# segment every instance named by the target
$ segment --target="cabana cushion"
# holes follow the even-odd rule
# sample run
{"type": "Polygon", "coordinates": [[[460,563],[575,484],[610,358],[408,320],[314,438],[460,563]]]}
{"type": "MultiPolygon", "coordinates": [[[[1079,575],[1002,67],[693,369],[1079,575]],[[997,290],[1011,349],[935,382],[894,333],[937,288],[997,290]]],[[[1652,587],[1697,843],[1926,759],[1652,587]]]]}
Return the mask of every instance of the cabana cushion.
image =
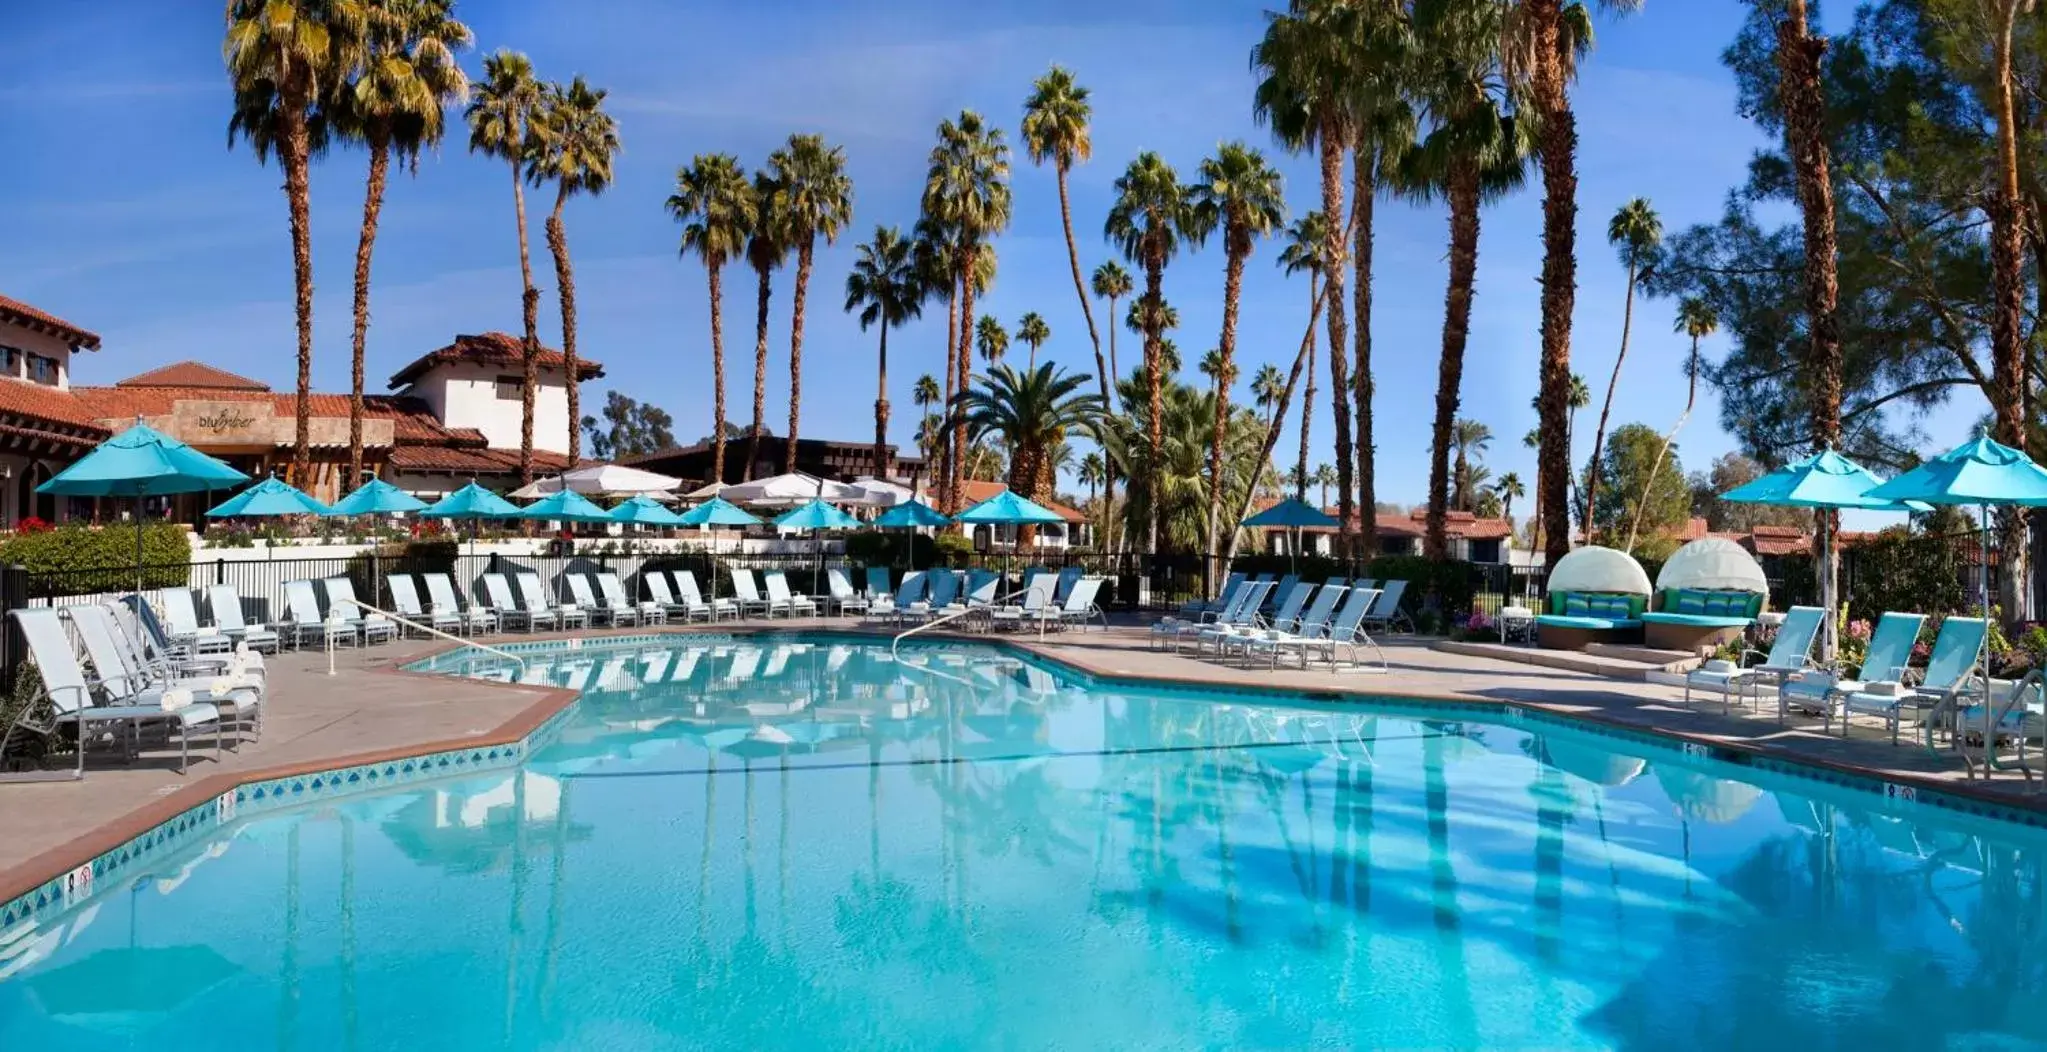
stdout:
{"type": "Polygon", "coordinates": [[[1538,624],[1551,627],[1593,630],[1604,630],[1638,628],[1642,625],[1641,620],[1623,617],[1608,617],[1557,615],[1544,615],[1536,619],[1538,624]]]}

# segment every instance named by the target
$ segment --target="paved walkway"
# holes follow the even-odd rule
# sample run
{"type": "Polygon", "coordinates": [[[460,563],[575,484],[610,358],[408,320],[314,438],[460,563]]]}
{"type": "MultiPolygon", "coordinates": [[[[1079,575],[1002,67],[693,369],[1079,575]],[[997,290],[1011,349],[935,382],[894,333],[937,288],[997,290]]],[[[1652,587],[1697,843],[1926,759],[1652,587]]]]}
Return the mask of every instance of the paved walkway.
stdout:
{"type": "MultiPolygon", "coordinates": [[[[569,692],[398,672],[398,666],[448,645],[425,639],[337,653],[331,677],[324,652],[289,653],[270,659],[270,698],[263,737],[215,759],[210,748],[196,754],[187,775],[174,772],[175,758],[150,757],[132,768],[90,762],[83,782],[0,785],[0,901],[244,781],[369,762],[373,759],[515,740],[573,699],[569,692]]],[[[1992,782],[1966,781],[1958,758],[1909,744],[1893,747],[1879,727],[1859,726],[1848,740],[1820,734],[1816,720],[1779,727],[1774,714],[1721,713],[1717,702],[1686,709],[1678,689],[1442,651],[1413,640],[1387,642],[1388,672],[1244,668],[1153,650],[1142,628],[1118,627],[1111,630],[1054,634],[1041,644],[1033,633],[1003,637],[1099,675],[1156,678],[1204,685],[1299,689],[1358,696],[1399,695],[1515,703],[1585,719],[1669,733],[1737,750],[1759,750],[1866,774],[1990,795],[2010,803],[2047,809],[2047,795],[2009,773],[1992,782]]],[[[775,621],[777,631],[853,627],[845,620],[775,621]]]]}

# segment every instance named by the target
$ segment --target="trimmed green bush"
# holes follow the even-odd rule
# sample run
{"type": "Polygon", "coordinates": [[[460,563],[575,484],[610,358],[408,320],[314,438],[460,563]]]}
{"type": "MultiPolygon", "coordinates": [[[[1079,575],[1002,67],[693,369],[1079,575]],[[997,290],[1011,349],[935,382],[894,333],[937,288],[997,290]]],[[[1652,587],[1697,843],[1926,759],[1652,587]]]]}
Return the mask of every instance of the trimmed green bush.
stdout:
{"type": "MultiPolygon", "coordinates": [[[[20,565],[28,570],[30,593],[36,597],[57,597],[134,589],[136,582],[136,534],[133,525],[93,526],[69,524],[51,530],[15,533],[0,542],[0,566],[20,565]]],[[[142,586],[146,589],[171,587],[187,583],[191,553],[189,535],[182,524],[154,523],[142,528],[142,586]]]]}
{"type": "Polygon", "coordinates": [[[344,572],[350,579],[357,597],[378,606],[376,598],[380,593],[376,587],[375,569],[386,576],[395,573],[411,574],[450,573],[454,571],[460,550],[460,544],[451,538],[387,544],[377,547],[378,564],[373,568],[368,552],[360,553],[349,558],[344,572]]]}

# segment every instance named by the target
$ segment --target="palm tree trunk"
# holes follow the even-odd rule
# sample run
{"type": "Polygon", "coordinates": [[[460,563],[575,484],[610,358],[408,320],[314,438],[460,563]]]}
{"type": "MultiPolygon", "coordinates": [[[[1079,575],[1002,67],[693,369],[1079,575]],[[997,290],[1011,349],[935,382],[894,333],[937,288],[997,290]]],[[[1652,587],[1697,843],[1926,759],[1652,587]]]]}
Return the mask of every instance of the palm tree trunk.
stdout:
{"type": "Polygon", "coordinates": [[[1163,462],[1163,387],[1160,321],[1164,259],[1161,253],[1148,252],[1145,263],[1146,277],[1145,310],[1145,360],[1149,418],[1147,426],[1148,463],[1146,485],[1147,515],[1147,554],[1157,554],[1160,506],[1158,487],[1163,462]]]}
{"type": "Polygon", "coordinates": [[[537,316],[539,293],[533,282],[524,201],[522,171],[518,159],[514,158],[510,165],[514,181],[515,205],[522,283],[522,318],[523,326],[522,371],[522,419],[520,461],[521,482],[530,482],[533,477],[533,432],[538,375],[538,351],[537,316]]]}
{"type": "Polygon", "coordinates": [[[1637,262],[1634,253],[1630,252],[1627,267],[1627,286],[1624,302],[1623,329],[1620,346],[1602,405],[1602,410],[1597,426],[1586,479],[1583,517],[1588,541],[1592,539],[1593,508],[1598,487],[1599,463],[1613,399],[1628,349],[1632,318],[1632,304],[1637,275],[1637,262]]]}
{"type": "Polygon", "coordinates": [[[743,472],[743,481],[751,481],[759,453],[765,410],[765,373],[768,349],[768,324],[771,295],[771,269],[765,266],[756,266],[758,278],[757,297],[757,329],[752,421],[746,462],[743,472]]]}
{"type": "MultiPolygon", "coordinates": [[[[958,267],[960,275],[959,324],[957,355],[953,362],[957,371],[956,390],[963,395],[968,385],[971,373],[974,293],[973,264],[978,254],[978,246],[969,240],[961,252],[958,267]]],[[[947,511],[956,512],[960,507],[966,448],[966,432],[963,420],[949,400],[946,416],[949,425],[952,456],[950,467],[948,492],[952,505],[947,511]]]]}
{"type": "Polygon", "coordinates": [[[309,133],[301,110],[293,110],[278,144],[281,165],[284,171],[294,263],[295,305],[298,341],[296,415],[292,482],[302,487],[311,485],[310,441],[310,375],[313,347],[312,336],[313,281],[310,239],[309,165],[309,133]]]}
{"type": "Polygon", "coordinates": [[[1374,219],[1378,150],[1353,150],[1353,209],[1356,214],[1353,302],[1354,320],[1353,342],[1354,356],[1352,379],[1355,419],[1355,464],[1360,516],[1359,549],[1367,559],[1377,551],[1376,524],[1375,453],[1373,426],[1374,384],[1371,365],[1372,343],[1371,325],[1374,219]]]}
{"type": "MultiPolygon", "coordinates": [[[[1311,426],[1314,402],[1317,391],[1315,376],[1315,359],[1311,353],[1306,364],[1307,381],[1302,405],[1296,477],[1295,499],[1304,500],[1307,485],[1311,426]]],[[[1312,319],[1321,302],[1319,270],[1311,269],[1309,273],[1309,287],[1312,319]]]]}
{"type": "Polygon", "coordinates": [[[1347,250],[1344,226],[1342,168],[1344,144],[1336,121],[1324,120],[1320,129],[1320,171],[1323,211],[1328,227],[1324,248],[1324,283],[1333,306],[1326,314],[1337,474],[1339,518],[1338,557],[1347,556],[1359,525],[1353,487],[1353,446],[1345,311],[1341,309],[1344,293],[1344,269],[1347,250]]]}
{"type": "Polygon", "coordinates": [[[1479,234],[1479,175],[1474,166],[1461,162],[1452,173],[1449,191],[1450,219],[1449,271],[1431,455],[1428,504],[1425,521],[1424,556],[1441,562],[1448,558],[1446,521],[1450,440],[1459,406],[1463,361],[1467,345],[1479,234]]]}
{"type": "Polygon", "coordinates": [[[956,357],[959,351],[959,285],[957,279],[948,290],[947,305],[948,326],[945,362],[943,370],[944,398],[938,417],[939,422],[932,438],[939,462],[933,470],[932,479],[939,495],[939,507],[954,511],[952,491],[953,483],[953,453],[949,438],[944,429],[944,422],[954,397],[954,386],[957,380],[956,357]]]}
{"type": "MultiPolygon", "coordinates": [[[[1070,269],[1077,297],[1081,305],[1096,359],[1100,392],[1105,405],[1110,404],[1112,377],[1105,372],[1107,366],[1103,358],[1100,336],[1093,318],[1089,296],[1078,260],[1077,247],[1073,232],[1068,185],[1069,164],[1062,162],[1055,166],[1056,179],[1064,234],[1069,256],[1070,269]]],[[[1110,323],[1113,338],[1114,320],[1112,300],[1110,323]]],[[[1033,360],[1037,349],[1033,346],[1033,360]]]]}
{"type": "MultiPolygon", "coordinates": [[[[1784,109],[1786,140],[1792,161],[1803,218],[1806,302],[1811,343],[1807,377],[1812,392],[1811,429],[1815,448],[1833,448],[1839,445],[1842,358],[1837,317],[1838,295],[1834,207],[1825,134],[1825,110],[1819,68],[1828,42],[1810,33],[1805,0],[1787,0],[1785,18],[1777,26],[1781,103],[1784,109]]],[[[1837,587],[1837,569],[1831,546],[1816,535],[1821,606],[1832,609],[1837,587]]],[[[1824,618],[1820,642],[1820,659],[1832,660],[1835,644],[1835,618],[1824,618]]]]}
{"type": "MultiPolygon", "coordinates": [[[[1011,461],[1006,482],[1011,491],[1032,500],[1037,500],[1046,465],[1043,450],[1031,443],[1021,443],[1011,453],[1011,461]]],[[[1021,552],[1035,547],[1037,528],[1031,524],[1019,525],[1016,537],[1016,548],[1021,552]]]]}
{"type": "Polygon", "coordinates": [[[1571,535],[1569,495],[1568,396],[1570,384],[1570,336],[1575,300],[1575,229],[1577,197],[1575,117],[1569,106],[1562,60],[1560,0],[1529,0],[1528,18],[1533,28],[1535,61],[1531,79],[1536,110],[1540,118],[1538,150],[1544,186],[1539,425],[1542,438],[1538,451],[1539,474],[1538,517],[1543,525],[1546,564],[1553,566],[1570,548],[1571,535]]]}
{"type": "Polygon", "coordinates": [[[389,139],[380,129],[372,129],[369,142],[370,155],[362,224],[359,238],[354,277],[354,320],[352,336],[351,389],[349,436],[349,470],[342,489],[351,489],[360,482],[363,468],[363,429],[366,333],[369,321],[369,296],[372,254],[387,180],[389,161],[389,139]]]}
{"type": "MultiPolygon", "coordinates": [[[[2024,246],[2018,164],[2017,127],[2014,104],[2013,35],[2021,0],[2002,0],[1994,43],[1999,170],[1998,188],[1992,206],[1991,254],[1994,307],[1992,322],[1993,379],[1997,394],[1995,417],[1998,441],[2024,452],[2026,448],[2025,348],[2022,339],[2025,287],[2022,269],[2024,246]]],[[[2006,625],[2016,625],[2026,620],[2024,515],[2019,509],[2003,509],[1999,516],[1998,600],[2006,625]]]]}
{"type": "MultiPolygon", "coordinates": [[[[1221,577],[1217,564],[1223,492],[1223,449],[1229,415],[1229,378],[1232,370],[1245,254],[1235,248],[1241,242],[1248,246],[1249,234],[1225,227],[1224,240],[1226,247],[1226,274],[1222,324],[1219,346],[1219,367],[1216,379],[1216,405],[1211,440],[1206,552],[1211,575],[1209,590],[1214,595],[1221,577]]],[[[1254,469],[1253,488],[1257,473],[1254,469]]]]}
{"type": "Polygon", "coordinates": [[[1110,374],[1108,386],[1113,389],[1114,384],[1120,380],[1121,375],[1117,357],[1117,328],[1115,321],[1117,315],[1116,306],[1118,297],[1113,296],[1109,297],[1110,304],[1109,347],[1108,369],[1110,374]]]}
{"type": "Polygon", "coordinates": [[[724,361],[722,345],[722,290],[721,265],[713,264],[707,267],[710,305],[710,320],[713,349],[714,383],[714,452],[712,482],[719,483],[723,482],[726,445],[726,417],[724,361]]]}
{"type": "Polygon", "coordinates": [[[547,238],[557,271],[559,304],[561,313],[564,365],[568,415],[567,468],[574,468],[580,459],[580,423],[579,369],[576,345],[575,289],[562,214],[567,197],[566,184],[562,184],[554,207],[545,225],[547,238]]]}
{"type": "Polygon", "coordinates": [[[880,345],[878,355],[878,375],[877,398],[875,404],[875,440],[873,449],[874,471],[876,479],[884,479],[888,476],[887,467],[887,446],[886,439],[890,410],[887,394],[887,335],[892,320],[884,314],[881,319],[880,345]]]}
{"type": "Polygon", "coordinates": [[[1652,487],[1677,433],[1683,428],[1695,406],[1699,363],[1699,337],[1693,336],[1690,358],[1688,396],[1686,406],[1672,429],[1665,435],[1649,474],[1642,500],[1637,503],[1631,522],[1625,550],[1631,553],[1634,549],[1643,511],[1647,504],[1648,488],[1652,487]]]}
{"type": "MultiPolygon", "coordinates": [[[[1100,546],[1120,553],[1121,541],[1114,528],[1113,497],[1116,479],[1114,459],[1106,456],[1102,492],[1102,538],[1100,546]]],[[[1108,316],[1109,343],[1107,367],[1108,373],[1103,384],[1105,411],[1114,413],[1115,402],[1113,390],[1120,377],[1117,350],[1117,297],[1109,296],[1110,309],[1108,316]]],[[[1101,364],[1098,356],[1098,369],[1101,364]]]]}
{"type": "Polygon", "coordinates": [[[797,441],[800,421],[801,357],[807,287],[813,261],[814,237],[801,241],[798,247],[798,261],[792,308],[792,325],[790,359],[790,410],[784,462],[784,473],[796,472],[797,441]]]}

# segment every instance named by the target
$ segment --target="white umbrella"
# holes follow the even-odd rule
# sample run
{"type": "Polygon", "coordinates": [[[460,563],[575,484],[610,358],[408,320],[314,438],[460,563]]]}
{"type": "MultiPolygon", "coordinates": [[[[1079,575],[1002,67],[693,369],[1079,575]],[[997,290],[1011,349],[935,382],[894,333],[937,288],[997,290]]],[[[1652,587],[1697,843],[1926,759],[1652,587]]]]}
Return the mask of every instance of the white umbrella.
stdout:
{"type": "Polygon", "coordinates": [[[700,502],[709,500],[720,496],[723,491],[730,487],[723,483],[713,481],[682,495],[685,500],[700,502]]]}
{"type": "Polygon", "coordinates": [[[514,492],[512,496],[519,499],[534,499],[550,495],[565,489],[585,496],[657,494],[674,490],[683,480],[673,477],[615,464],[585,465],[554,477],[539,479],[514,492]]]}
{"type": "Polygon", "coordinates": [[[794,472],[726,487],[718,495],[729,503],[741,504],[798,506],[818,499],[835,503],[861,503],[861,493],[855,487],[799,472],[794,472]]]}
{"type": "Polygon", "coordinates": [[[877,507],[893,507],[915,499],[915,492],[909,488],[894,482],[869,476],[862,476],[849,485],[862,495],[859,502],[877,507]]]}

